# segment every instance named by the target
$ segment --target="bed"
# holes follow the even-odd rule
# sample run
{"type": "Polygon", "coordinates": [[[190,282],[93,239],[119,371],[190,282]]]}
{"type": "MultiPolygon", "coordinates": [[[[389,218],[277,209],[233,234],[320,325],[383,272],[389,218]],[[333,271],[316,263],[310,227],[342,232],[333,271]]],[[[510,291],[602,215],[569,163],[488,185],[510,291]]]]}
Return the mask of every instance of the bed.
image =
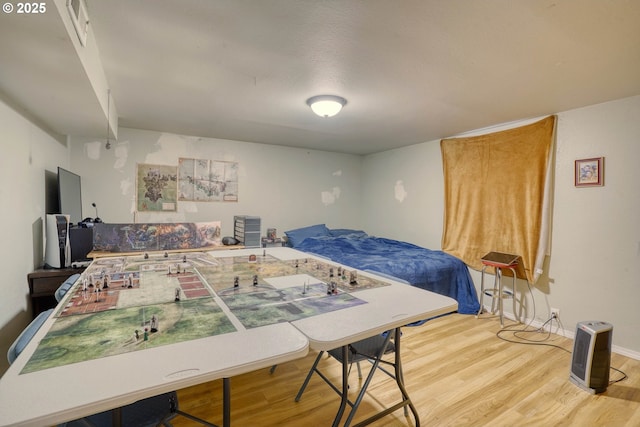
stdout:
{"type": "Polygon", "coordinates": [[[354,268],[400,279],[414,286],[454,298],[458,303],[458,312],[464,314],[477,314],[479,307],[478,297],[467,267],[461,260],[442,251],[428,249],[405,242],[384,238],[371,236],[362,230],[342,229],[330,229],[322,224],[286,231],[288,245],[301,251],[317,255],[354,268]]]}

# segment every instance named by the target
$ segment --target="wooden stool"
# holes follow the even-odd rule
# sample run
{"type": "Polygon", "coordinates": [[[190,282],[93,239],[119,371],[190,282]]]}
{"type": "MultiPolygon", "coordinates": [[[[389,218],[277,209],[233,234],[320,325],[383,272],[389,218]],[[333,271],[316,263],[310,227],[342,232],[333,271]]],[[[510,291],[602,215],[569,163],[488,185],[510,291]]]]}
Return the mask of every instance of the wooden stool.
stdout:
{"type": "Polygon", "coordinates": [[[519,256],[517,255],[495,252],[490,252],[480,259],[483,265],[481,278],[480,305],[476,318],[483,312],[483,300],[485,295],[492,297],[491,312],[493,315],[496,310],[496,296],[497,298],[497,308],[499,312],[501,328],[504,326],[503,315],[503,298],[512,298],[513,302],[513,311],[516,321],[520,322],[519,317],[516,311],[516,300],[515,296],[516,288],[516,267],[518,263],[519,256]],[[513,273],[512,291],[510,292],[503,289],[502,278],[502,269],[508,268],[513,273]],[[487,267],[494,267],[495,271],[494,284],[493,289],[485,289],[484,282],[485,271],[487,267]]]}

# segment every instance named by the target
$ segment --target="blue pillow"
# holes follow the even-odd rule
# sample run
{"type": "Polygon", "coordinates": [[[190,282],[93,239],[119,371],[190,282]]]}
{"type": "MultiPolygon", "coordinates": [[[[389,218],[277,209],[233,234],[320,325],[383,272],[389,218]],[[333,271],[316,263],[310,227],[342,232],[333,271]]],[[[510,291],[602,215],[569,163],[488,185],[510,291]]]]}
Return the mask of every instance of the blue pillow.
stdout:
{"type": "Polygon", "coordinates": [[[329,230],[325,224],[318,224],[316,225],[285,231],[285,235],[287,236],[290,246],[295,248],[298,245],[305,239],[311,237],[317,237],[330,236],[329,230]]]}
{"type": "Polygon", "coordinates": [[[368,237],[367,233],[361,230],[349,229],[344,228],[346,229],[330,229],[330,232],[331,236],[336,237],[345,236],[347,235],[355,238],[356,237],[368,237]]]}

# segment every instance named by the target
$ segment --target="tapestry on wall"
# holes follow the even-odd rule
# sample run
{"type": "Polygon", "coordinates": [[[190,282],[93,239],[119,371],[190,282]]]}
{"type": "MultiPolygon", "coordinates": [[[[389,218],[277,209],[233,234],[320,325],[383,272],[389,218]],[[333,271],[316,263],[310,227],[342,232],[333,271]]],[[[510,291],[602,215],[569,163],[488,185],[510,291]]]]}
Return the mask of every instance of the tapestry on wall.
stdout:
{"type": "Polygon", "coordinates": [[[214,202],[238,202],[238,163],[234,162],[219,161],[200,159],[179,158],[178,171],[178,200],[183,201],[214,202]]]}
{"type": "Polygon", "coordinates": [[[93,228],[93,250],[111,252],[130,252],[153,251],[182,250],[197,249],[221,246],[221,221],[193,223],[149,223],[127,224],[96,223],[93,228]]]}
{"type": "Polygon", "coordinates": [[[177,210],[177,170],[175,166],[144,164],[137,164],[137,211],[142,212],[148,211],[163,212],[173,212],[177,210]]]}
{"type": "Polygon", "coordinates": [[[517,276],[534,284],[541,273],[549,239],[549,208],[553,133],[555,124],[555,115],[523,127],[477,136],[441,140],[445,191],[445,211],[442,250],[461,259],[471,267],[478,270],[482,268],[481,257],[492,251],[514,254],[521,256],[517,276]]]}

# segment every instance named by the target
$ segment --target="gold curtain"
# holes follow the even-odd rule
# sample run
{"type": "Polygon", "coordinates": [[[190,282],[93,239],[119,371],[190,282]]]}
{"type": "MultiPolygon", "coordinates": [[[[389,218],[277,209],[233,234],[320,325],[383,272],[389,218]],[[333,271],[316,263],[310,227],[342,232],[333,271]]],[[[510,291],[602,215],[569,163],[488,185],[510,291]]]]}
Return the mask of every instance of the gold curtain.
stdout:
{"type": "Polygon", "coordinates": [[[461,259],[471,267],[478,270],[483,268],[479,258],[492,251],[509,253],[521,256],[517,274],[521,278],[525,278],[533,284],[540,274],[535,261],[545,258],[538,251],[546,251],[546,239],[541,237],[542,233],[549,233],[544,211],[549,204],[545,197],[550,195],[545,189],[549,175],[551,151],[556,116],[550,116],[540,121],[521,127],[479,136],[445,139],[441,141],[444,174],[445,196],[444,230],[442,240],[442,250],[461,259]]]}

